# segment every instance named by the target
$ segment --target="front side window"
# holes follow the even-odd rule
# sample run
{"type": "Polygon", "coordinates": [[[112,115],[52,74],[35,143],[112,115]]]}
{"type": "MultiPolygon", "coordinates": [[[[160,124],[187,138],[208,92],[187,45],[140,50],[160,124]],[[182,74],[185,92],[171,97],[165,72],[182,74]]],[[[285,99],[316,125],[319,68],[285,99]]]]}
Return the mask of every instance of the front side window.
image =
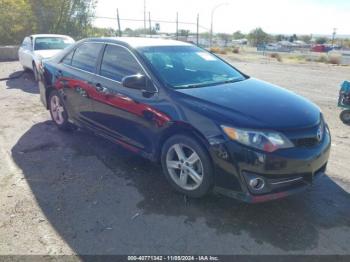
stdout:
{"type": "Polygon", "coordinates": [[[34,50],[58,50],[63,49],[69,46],[74,43],[74,40],[70,38],[66,37],[38,37],[36,38],[35,39],[34,46],[34,50]]]}
{"type": "Polygon", "coordinates": [[[68,54],[66,55],[62,61],[63,64],[67,65],[71,65],[72,59],[74,52],[74,50],[72,51],[68,54]]]}
{"type": "Polygon", "coordinates": [[[26,48],[25,49],[31,50],[31,41],[29,37],[26,37],[23,42],[22,44],[22,48],[26,48]]]}
{"type": "Polygon", "coordinates": [[[120,82],[123,77],[131,75],[140,74],[143,72],[140,66],[135,59],[130,53],[129,51],[122,47],[111,45],[107,45],[104,53],[101,65],[100,71],[100,75],[120,82]]]}
{"type": "Polygon", "coordinates": [[[71,63],[72,66],[82,70],[87,71],[92,73],[95,72],[95,69],[98,57],[103,44],[97,43],[84,43],[77,48],[74,53],[71,63]]]}
{"type": "Polygon", "coordinates": [[[245,79],[245,77],[235,69],[207,51],[194,46],[154,46],[139,48],[138,50],[143,57],[149,62],[159,77],[171,87],[175,89],[217,85],[230,82],[240,81],[245,79]]]}

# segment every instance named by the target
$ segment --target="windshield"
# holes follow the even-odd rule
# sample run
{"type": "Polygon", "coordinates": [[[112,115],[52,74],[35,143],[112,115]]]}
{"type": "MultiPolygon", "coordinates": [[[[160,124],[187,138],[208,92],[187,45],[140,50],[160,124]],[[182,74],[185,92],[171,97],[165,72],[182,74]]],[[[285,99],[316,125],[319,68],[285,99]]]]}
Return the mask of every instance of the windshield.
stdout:
{"type": "Polygon", "coordinates": [[[73,39],[66,37],[37,37],[39,38],[35,38],[35,41],[34,50],[46,50],[63,49],[70,45],[74,43],[73,39]]]}
{"type": "Polygon", "coordinates": [[[147,47],[139,48],[138,50],[151,65],[156,72],[162,79],[162,80],[175,89],[200,87],[244,80],[244,76],[232,67],[219,59],[215,56],[208,52],[195,46],[157,46],[155,47],[147,47]]]}

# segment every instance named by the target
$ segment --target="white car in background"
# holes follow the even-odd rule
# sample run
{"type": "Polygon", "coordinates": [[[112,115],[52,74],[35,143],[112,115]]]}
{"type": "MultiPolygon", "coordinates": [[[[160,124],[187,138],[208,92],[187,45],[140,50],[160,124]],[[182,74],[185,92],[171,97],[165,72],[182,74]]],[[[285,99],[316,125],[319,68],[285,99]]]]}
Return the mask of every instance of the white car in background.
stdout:
{"type": "Polygon", "coordinates": [[[22,44],[19,49],[18,54],[19,60],[24,69],[29,69],[33,71],[36,82],[38,79],[38,67],[41,63],[41,59],[46,59],[52,57],[68,46],[69,46],[75,42],[73,38],[65,35],[47,34],[38,34],[25,37],[22,44]]]}

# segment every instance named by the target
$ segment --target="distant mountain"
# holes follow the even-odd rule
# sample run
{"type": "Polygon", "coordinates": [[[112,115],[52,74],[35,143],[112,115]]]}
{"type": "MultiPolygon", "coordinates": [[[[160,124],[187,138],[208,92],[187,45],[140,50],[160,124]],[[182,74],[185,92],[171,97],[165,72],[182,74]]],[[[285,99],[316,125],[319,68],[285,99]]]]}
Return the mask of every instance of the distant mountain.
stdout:
{"type": "MultiPolygon", "coordinates": [[[[315,38],[316,37],[325,37],[332,38],[332,35],[330,34],[313,34],[311,35],[315,38]]],[[[336,38],[345,39],[347,38],[348,39],[350,38],[350,34],[336,34],[336,38]]],[[[272,33],[272,35],[281,35],[290,36],[293,34],[285,34],[281,33],[281,34],[272,33]]],[[[304,34],[297,34],[298,36],[301,35],[306,35],[304,34]]],[[[310,35],[312,34],[307,34],[310,35]]]]}
{"type": "MultiPolygon", "coordinates": [[[[350,38],[350,35],[348,34],[336,34],[336,38],[337,38],[340,39],[338,38],[343,39],[350,38]]],[[[318,34],[313,34],[313,37],[325,37],[332,38],[332,35],[318,34]]]]}

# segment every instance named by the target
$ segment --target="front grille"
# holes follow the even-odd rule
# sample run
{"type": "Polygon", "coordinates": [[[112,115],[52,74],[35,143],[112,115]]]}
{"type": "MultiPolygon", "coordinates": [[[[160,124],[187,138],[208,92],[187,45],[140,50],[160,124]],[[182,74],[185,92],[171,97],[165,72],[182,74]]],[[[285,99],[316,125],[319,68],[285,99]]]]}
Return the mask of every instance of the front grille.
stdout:
{"type": "Polygon", "coordinates": [[[321,121],[319,125],[311,130],[307,131],[310,133],[304,137],[296,138],[292,139],[292,141],[296,147],[313,147],[317,145],[324,139],[324,135],[326,131],[325,128],[326,128],[324,122],[322,118],[321,117],[321,121]]]}
{"type": "Polygon", "coordinates": [[[316,146],[320,141],[316,138],[318,137],[309,137],[311,138],[307,138],[295,139],[293,141],[294,145],[298,147],[311,147],[316,146]]]}

